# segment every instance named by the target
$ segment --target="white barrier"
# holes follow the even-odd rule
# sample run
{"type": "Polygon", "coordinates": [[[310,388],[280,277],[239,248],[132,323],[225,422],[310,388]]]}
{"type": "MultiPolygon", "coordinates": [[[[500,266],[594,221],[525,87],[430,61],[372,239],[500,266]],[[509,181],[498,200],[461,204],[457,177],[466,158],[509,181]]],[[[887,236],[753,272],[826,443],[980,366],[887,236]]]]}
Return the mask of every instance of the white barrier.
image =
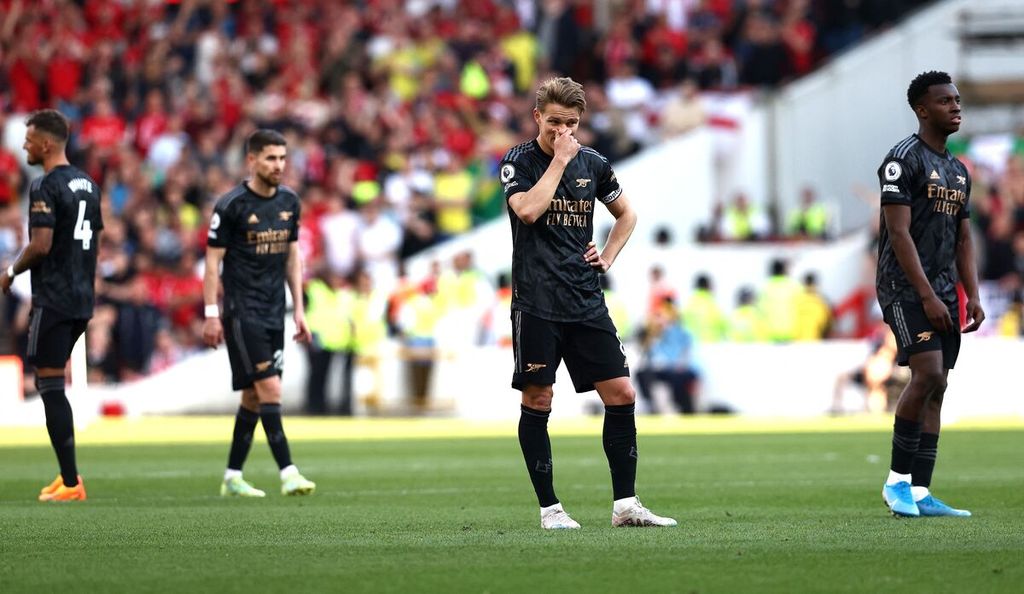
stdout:
{"type": "MultiPolygon", "coordinates": [[[[829,341],[786,345],[728,344],[703,345],[698,352],[704,379],[699,408],[721,405],[747,416],[804,417],[824,414],[829,409],[836,377],[861,365],[867,356],[869,346],[863,341],[829,341]]],[[[176,367],[136,383],[113,387],[94,387],[72,399],[76,416],[83,421],[95,416],[103,403],[118,402],[128,415],[149,414],[232,413],[237,407],[237,394],[231,391],[227,356],[223,349],[193,357],[176,367]]],[[[1024,416],[1024,392],[1009,376],[1024,357],[1024,341],[989,337],[965,336],[959,362],[950,375],[943,415],[947,419],[986,416],[1024,416]]],[[[434,413],[470,419],[512,419],[517,417],[519,396],[511,387],[512,356],[509,350],[496,347],[480,347],[459,353],[449,353],[437,362],[433,379],[434,413]]],[[[383,381],[379,391],[381,412],[407,411],[403,367],[395,345],[391,344],[377,376],[383,381]]],[[[565,367],[559,367],[555,389],[555,417],[579,416],[600,409],[595,392],[576,395],[565,367]]],[[[301,347],[292,343],[287,347],[283,403],[290,413],[300,412],[304,399],[305,357],[301,347]]],[[[7,404],[0,417],[0,424],[42,424],[42,407],[34,400],[7,404]]],[[[356,396],[367,394],[373,380],[366,369],[357,374],[356,396]]],[[[635,351],[629,348],[630,362],[636,363],[635,351]]],[[[356,412],[368,413],[363,403],[356,412]]]]}

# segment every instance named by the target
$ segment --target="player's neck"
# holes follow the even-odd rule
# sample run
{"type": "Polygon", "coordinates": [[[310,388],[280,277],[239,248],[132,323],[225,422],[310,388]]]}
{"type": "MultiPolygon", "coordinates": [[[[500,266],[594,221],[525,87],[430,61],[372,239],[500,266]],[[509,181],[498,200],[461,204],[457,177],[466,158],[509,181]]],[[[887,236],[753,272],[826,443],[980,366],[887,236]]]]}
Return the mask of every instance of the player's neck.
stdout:
{"type": "Polygon", "coordinates": [[[920,126],[917,135],[931,148],[937,153],[942,154],[946,153],[946,147],[948,135],[943,133],[934,131],[924,126],[920,126]]]}
{"type": "Polygon", "coordinates": [[[554,155],[554,150],[552,146],[546,145],[544,141],[541,136],[539,136],[535,139],[542,151],[548,156],[553,157],[554,155]]]}
{"type": "Polygon", "coordinates": [[[44,173],[49,173],[53,169],[57,167],[70,164],[65,154],[62,153],[58,156],[54,156],[44,159],[43,164],[44,173]]]}
{"type": "Polygon", "coordinates": [[[262,197],[267,198],[273,197],[277,191],[277,186],[271,186],[262,182],[258,177],[254,177],[245,182],[251,191],[262,197]]]}

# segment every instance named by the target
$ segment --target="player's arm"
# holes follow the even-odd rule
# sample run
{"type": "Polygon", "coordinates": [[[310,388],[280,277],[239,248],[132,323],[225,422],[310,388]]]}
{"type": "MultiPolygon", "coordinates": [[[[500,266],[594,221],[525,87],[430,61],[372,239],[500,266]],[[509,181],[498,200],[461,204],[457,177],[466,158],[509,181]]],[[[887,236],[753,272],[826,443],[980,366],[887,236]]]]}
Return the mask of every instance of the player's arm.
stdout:
{"type": "Polygon", "coordinates": [[[907,204],[882,204],[884,221],[896,259],[907,278],[920,297],[926,315],[930,323],[939,331],[950,332],[955,330],[952,319],[946,306],[934,292],[920,262],[916,247],[910,233],[911,209],[907,204]]]}
{"type": "Polygon", "coordinates": [[[978,281],[975,253],[969,219],[963,217],[959,222],[959,230],[956,248],[956,262],[958,274],[963,285],[967,297],[966,314],[969,321],[968,325],[961,330],[966,333],[975,331],[979,328],[985,317],[979,296],[978,281]]]}
{"type": "Polygon", "coordinates": [[[548,209],[567,165],[576,155],[581,147],[569,129],[557,136],[553,144],[555,154],[547,169],[540,179],[528,191],[517,193],[508,198],[508,203],[519,219],[525,223],[531,225],[541,218],[548,209]]]}
{"type": "Polygon", "coordinates": [[[14,262],[0,276],[0,286],[5,294],[9,293],[14,277],[23,272],[32,268],[48,255],[52,247],[53,231],[52,227],[33,227],[30,243],[25,247],[14,262]]]}
{"type": "Polygon", "coordinates": [[[203,291],[205,307],[205,320],[203,328],[203,338],[206,345],[215,349],[223,339],[223,330],[218,303],[218,299],[220,279],[220,268],[227,248],[210,246],[208,245],[205,258],[205,267],[203,283],[203,291]]]}
{"type": "Polygon", "coordinates": [[[621,194],[613,201],[605,205],[615,219],[603,251],[599,254],[593,240],[588,245],[584,257],[590,266],[601,273],[607,272],[630,237],[636,225],[637,214],[624,194],[621,194]]]}
{"type": "Polygon", "coordinates": [[[293,336],[293,340],[304,343],[309,343],[312,339],[311,333],[306,323],[304,315],[303,290],[303,267],[298,241],[291,241],[289,245],[286,274],[287,280],[293,303],[293,318],[296,325],[296,332],[293,336]]]}

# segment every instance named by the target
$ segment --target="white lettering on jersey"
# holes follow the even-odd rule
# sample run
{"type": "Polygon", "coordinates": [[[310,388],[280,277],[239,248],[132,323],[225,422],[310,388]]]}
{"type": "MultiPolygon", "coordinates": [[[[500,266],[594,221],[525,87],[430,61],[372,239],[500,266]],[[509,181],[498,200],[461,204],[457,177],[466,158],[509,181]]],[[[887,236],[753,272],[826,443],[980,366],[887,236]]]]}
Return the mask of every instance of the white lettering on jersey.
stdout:
{"type": "Polygon", "coordinates": [[[68,186],[71,191],[74,192],[84,191],[89,193],[93,193],[93,186],[90,180],[83,178],[74,178],[68,182],[68,186]]]}

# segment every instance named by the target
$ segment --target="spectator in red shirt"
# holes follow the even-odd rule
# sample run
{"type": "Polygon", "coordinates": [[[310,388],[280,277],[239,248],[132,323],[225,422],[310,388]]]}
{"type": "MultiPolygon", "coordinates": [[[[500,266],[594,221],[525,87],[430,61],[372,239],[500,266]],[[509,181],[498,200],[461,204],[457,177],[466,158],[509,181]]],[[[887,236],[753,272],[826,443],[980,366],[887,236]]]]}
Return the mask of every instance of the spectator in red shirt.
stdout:
{"type": "Polygon", "coordinates": [[[167,116],[163,94],[159,89],[152,89],[146,94],[145,105],[145,112],[138,118],[135,128],[135,145],[142,155],[148,154],[151,145],[167,128],[167,116]]]}
{"type": "MultiPolygon", "coordinates": [[[[22,183],[22,177],[19,163],[15,156],[5,149],[4,147],[0,146],[0,208],[4,207],[15,202],[22,183]]],[[[0,119],[0,131],[2,131],[2,119],[0,119]]]]}
{"type": "Polygon", "coordinates": [[[83,146],[93,148],[101,158],[109,157],[121,143],[125,137],[126,129],[126,124],[123,118],[114,111],[111,101],[107,97],[96,102],[94,112],[83,120],[80,141],[83,146]]]}

